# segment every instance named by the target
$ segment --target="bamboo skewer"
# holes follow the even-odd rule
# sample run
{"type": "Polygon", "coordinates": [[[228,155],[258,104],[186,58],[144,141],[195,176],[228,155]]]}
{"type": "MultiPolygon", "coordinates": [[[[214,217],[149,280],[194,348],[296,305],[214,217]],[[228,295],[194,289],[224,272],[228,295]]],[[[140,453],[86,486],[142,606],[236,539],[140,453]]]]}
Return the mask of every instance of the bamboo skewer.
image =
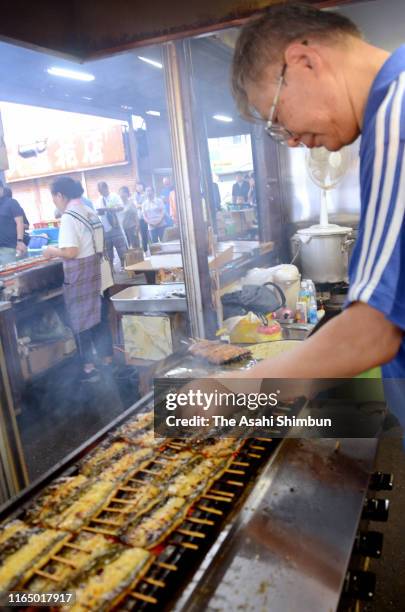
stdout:
{"type": "Polygon", "coordinates": [[[245,471],[243,470],[226,469],[225,472],[226,473],[228,473],[240,475],[245,475],[245,471]]]}
{"type": "Polygon", "coordinates": [[[66,565],[72,567],[73,569],[77,569],[79,566],[73,562],[57,555],[55,555],[51,557],[51,559],[66,565]]]}
{"type": "Polygon", "coordinates": [[[122,509],[116,508],[108,508],[104,511],[109,512],[118,513],[122,515],[128,514],[132,513],[130,509],[127,510],[123,508],[122,509]]]}
{"type": "Polygon", "coordinates": [[[175,565],[158,561],[160,562],[155,562],[155,566],[156,565],[164,569],[166,569],[172,571],[177,571],[178,568],[175,565]]]}
{"type": "Polygon", "coordinates": [[[227,492],[221,491],[214,489],[209,489],[210,493],[217,494],[221,496],[225,496],[234,497],[235,495],[235,494],[231,492],[227,492]]]}
{"type": "Polygon", "coordinates": [[[221,516],[223,515],[223,511],[203,505],[198,505],[197,508],[205,512],[215,514],[221,516]]]}
{"type": "Polygon", "coordinates": [[[186,521],[191,522],[198,524],[210,525],[211,526],[215,524],[215,522],[211,520],[207,519],[203,519],[195,517],[187,517],[186,521]]]}
{"type": "Polygon", "coordinates": [[[244,487],[244,483],[243,483],[239,481],[229,480],[225,482],[227,484],[240,487],[244,487]]]}
{"type": "Polygon", "coordinates": [[[206,494],[201,496],[202,499],[208,499],[223,502],[227,503],[231,503],[232,501],[232,500],[226,497],[221,497],[214,495],[206,494]]]}
{"type": "Polygon", "coordinates": [[[55,576],[39,569],[35,569],[37,570],[34,570],[34,573],[44,578],[48,579],[57,583],[60,583],[60,579],[55,577],[55,576]]]}
{"type": "Polygon", "coordinates": [[[156,604],[159,602],[156,598],[136,592],[132,591],[129,594],[134,598],[143,601],[147,603],[156,604]]]}
{"type": "Polygon", "coordinates": [[[116,503],[120,503],[130,505],[135,505],[138,503],[134,500],[130,500],[117,498],[113,498],[110,500],[116,503]]]}
{"type": "Polygon", "coordinates": [[[97,523],[109,525],[116,526],[120,527],[122,525],[116,521],[114,521],[109,519],[105,519],[93,518],[92,521],[97,523]]]}
{"type": "Polygon", "coordinates": [[[187,548],[193,550],[197,550],[199,549],[198,545],[192,543],[186,542],[182,542],[178,544],[185,548],[187,548]]]}
{"type": "Polygon", "coordinates": [[[152,474],[154,476],[159,476],[159,474],[160,472],[147,469],[141,469],[138,471],[144,473],[148,474],[152,474]]]}
{"type": "Polygon", "coordinates": [[[154,586],[157,586],[163,588],[166,586],[166,583],[160,580],[158,580],[151,578],[144,578],[143,581],[154,586]]]}
{"type": "Polygon", "coordinates": [[[196,537],[204,539],[206,536],[206,534],[199,532],[194,531],[186,529],[181,528],[176,530],[179,533],[192,537],[196,537]]]}
{"type": "Polygon", "coordinates": [[[172,448],[176,450],[181,450],[187,445],[182,445],[170,443],[168,445],[169,448],[172,448]]]}
{"type": "Polygon", "coordinates": [[[67,542],[63,545],[65,546],[78,551],[83,552],[87,554],[91,554],[93,552],[91,551],[90,551],[85,548],[78,545],[67,542]]]}
{"type": "MultiPolygon", "coordinates": [[[[115,536],[117,535],[115,531],[110,531],[105,529],[99,528],[94,528],[86,526],[82,528],[85,531],[110,536],[115,536]]],[[[120,527],[122,526],[120,525],[119,525],[120,527]]]]}

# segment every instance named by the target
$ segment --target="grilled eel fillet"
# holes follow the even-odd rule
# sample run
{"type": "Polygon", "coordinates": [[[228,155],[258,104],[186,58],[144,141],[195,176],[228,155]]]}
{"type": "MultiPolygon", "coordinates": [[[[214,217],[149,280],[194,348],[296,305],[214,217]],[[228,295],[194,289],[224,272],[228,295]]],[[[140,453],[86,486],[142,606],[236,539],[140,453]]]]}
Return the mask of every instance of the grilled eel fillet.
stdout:
{"type": "Polygon", "coordinates": [[[2,527],[0,533],[0,593],[12,589],[29,578],[35,569],[44,557],[51,555],[60,545],[61,540],[66,539],[68,535],[66,532],[47,529],[29,527],[23,522],[18,520],[9,523],[2,527]]]}
{"type": "Polygon", "coordinates": [[[193,500],[210,487],[214,480],[220,477],[231,461],[233,457],[210,459],[206,459],[202,456],[194,458],[191,469],[189,465],[178,475],[174,479],[167,489],[168,495],[158,499],[153,507],[147,512],[140,515],[133,520],[131,519],[122,531],[121,540],[129,545],[147,548],[152,548],[164,540],[184,519],[193,500]]]}
{"type": "Polygon", "coordinates": [[[153,450],[149,448],[137,448],[122,441],[114,441],[111,445],[99,449],[81,464],[80,469],[81,473],[89,477],[94,477],[101,474],[103,480],[119,481],[124,478],[129,472],[133,471],[142,464],[148,462],[153,456],[153,450]]]}
{"type": "Polygon", "coordinates": [[[141,475],[145,482],[158,485],[164,481],[165,482],[180,471],[192,465],[195,460],[195,454],[189,450],[185,450],[176,453],[165,460],[165,455],[161,454],[157,457],[158,461],[157,462],[153,460],[148,464],[140,468],[141,470],[139,474],[135,472],[135,478],[138,479],[141,475]],[[142,471],[145,466],[145,470],[143,473],[142,471]],[[144,477],[145,474],[148,477],[144,477]]]}
{"type": "Polygon", "coordinates": [[[82,475],[60,479],[45,490],[28,512],[29,519],[35,524],[40,524],[48,527],[62,529],[69,531],[76,531],[86,524],[102,506],[106,503],[116,487],[114,483],[109,480],[103,480],[89,479],[82,475]]]}
{"type": "Polygon", "coordinates": [[[198,496],[204,491],[211,486],[212,482],[219,478],[232,460],[232,456],[224,457],[218,457],[207,459],[201,456],[200,461],[196,463],[192,469],[185,471],[174,478],[169,485],[167,490],[170,495],[193,499],[198,496]]]}
{"type": "Polygon", "coordinates": [[[75,582],[70,583],[68,589],[76,592],[76,602],[71,606],[61,608],[66,612],[86,612],[90,611],[105,612],[116,606],[129,589],[133,589],[137,583],[146,572],[154,558],[149,552],[138,548],[127,549],[117,544],[112,550],[108,559],[104,559],[102,566],[97,564],[86,575],[82,576],[75,582]]]}
{"type": "Polygon", "coordinates": [[[115,431],[115,436],[121,436],[126,435],[130,436],[132,434],[136,435],[139,432],[144,433],[148,431],[153,430],[153,411],[147,411],[149,412],[142,413],[138,415],[133,419],[127,422],[115,431]]]}
{"type": "Polygon", "coordinates": [[[251,356],[251,352],[247,349],[232,345],[221,343],[217,341],[203,340],[193,343],[189,348],[189,352],[194,356],[200,357],[207,360],[207,361],[216,365],[230,363],[235,360],[246,358],[251,356]]]}
{"type": "MultiPolygon", "coordinates": [[[[164,463],[155,463],[147,464],[147,471],[134,474],[137,482],[130,482],[128,486],[124,485],[119,488],[108,505],[97,515],[97,519],[112,520],[116,524],[120,524],[117,528],[113,526],[114,532],[120,532],[124,526],[137,520],[139,516],[146,513],[159,503],[161,498],[162,488],[168,481],[184,470],[191,470],[192,466],[201,461],[203,456],[197,456],[189,451],[183,451],[176,454],[174,458],[164,463]],[[122,512],[117,514],[117,508],[122,512]],[[138,478],[142,476],[142,481],[138,478]]],[[[93,527],[91,520],[89,525],[93,527]]],[[[106,529],[112,529],[108,525],[106,529]]]]}
{"type": "Polygon", "coordinates": [[[98,565],[101,559],[109,554],[113,545],[111,541],[99,534],[92,534],[85,532],[81,532],[78,536],[73,539],[69,539],[68,543],[76,547],[65,546],[65,542],[61,542],[60,548],[54,553],[59,558],[65,559],[65,563],[52,559],[47,560],[38,568],[54,577],[54,580],[38,575],[33,576],[24,586],[29,592],[41,592],[66,591],[69,583],[79,578],[79,576],[88,572],[97,564],[98,565]]]}
{"type": "Polygon", "coordinates": [[[136,430],[134,431],[122,429],[122,433],[118,437],[128,444],[135,445],[139,447],[143,447],[154,448],[161,446],[166,442],[166,438],[156,437],[153,430],[148,431],[136,430]]]}
{"type": "Polygon", "coordinates": [[[126,528],[120,539],[131,546],[137,546],[149,549],[157,545],[161,542],[184,520],[190,505],[188,501],[181,497],[165,497],[160,499],[160,502],[147,513],[140,516],[136,521],[126,528]]]}
{"type": "Polygon", "coordinates": [[[141,514],[146,512],[157,503],[160,494],[160,490],[157,486],[151,485],[145,482],[136,488],[131,486],[129,492],[126,492],[127,486],[117,491],[116,495],[107,506],[104,507],[94,518],[94,522],[91,520],[88,527],[83,528],[100,529],[99,521],[111,521],[111,524],[106,523],[103,529],[107,530],[109,534],[114,536],[120,533],[123,526],[141,514]]]}
{"type": "MultiPolygon", "coordinates": [[[[201,438],[197,437],[191,437],[186,440],[180,440],[185,450],[189,450],[193,454],[200,454],[207,458],[216,457],[226,457],[237,453],[243,445],[245,441],[235,438],[201,438]]],[[[173,442],[176,443],[176,438],[173,442]]]]}

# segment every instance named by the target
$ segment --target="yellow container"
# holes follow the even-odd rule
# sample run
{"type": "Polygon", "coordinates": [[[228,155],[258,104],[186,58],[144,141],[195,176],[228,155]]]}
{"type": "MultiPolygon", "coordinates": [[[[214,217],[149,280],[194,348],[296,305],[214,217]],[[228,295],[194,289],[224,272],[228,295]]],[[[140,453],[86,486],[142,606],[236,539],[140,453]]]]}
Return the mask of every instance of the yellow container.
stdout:
{"type": "Polygon", "coordinates": [[[233,343],[254,343],[278,341],[282,339],[282,330],[279,324],[274,320],[267,318],[268,322],[268,326],[267,328],[257,321],[250,318],[244,317],[234,326],[230,332],[230,341],[233,343]]]}

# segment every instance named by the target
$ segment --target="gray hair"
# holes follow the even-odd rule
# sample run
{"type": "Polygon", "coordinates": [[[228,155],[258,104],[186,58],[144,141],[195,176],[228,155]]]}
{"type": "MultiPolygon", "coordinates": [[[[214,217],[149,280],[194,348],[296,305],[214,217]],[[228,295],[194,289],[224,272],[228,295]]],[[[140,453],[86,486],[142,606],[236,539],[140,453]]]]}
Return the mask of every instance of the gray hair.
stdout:
{"type": "Polygon", "coordinates": [[[265,69],[271,64],[280,62],[284,51],[291,42],[298,41],[303,41],[308,38],[335,42],[350,35],[361,39],[361,33],[357,26],[348,18],[336,12],[320,10],[310,5],[299,3],[286,3],[282,2],[269,7],[264,14],[252,21],[243,28],[236,43],[233,60],[232,71],[232,91],[241,115],[250,121],[254,116],[248,100],[246,89],[247,85],[259,82],[263,75],[265,69]]]}

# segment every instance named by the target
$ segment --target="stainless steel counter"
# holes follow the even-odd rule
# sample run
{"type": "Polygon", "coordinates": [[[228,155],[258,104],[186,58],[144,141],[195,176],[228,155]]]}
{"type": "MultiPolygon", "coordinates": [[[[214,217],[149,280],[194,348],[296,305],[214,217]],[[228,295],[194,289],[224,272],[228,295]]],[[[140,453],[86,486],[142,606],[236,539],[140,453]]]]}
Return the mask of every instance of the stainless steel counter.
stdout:
{"type": "MultiPolygon", "coordinates": [[[[38,298],[42,293],[42,298],[47,292],[51,292],[51,298],[57,289],[60,295],[63,282],[63,263],[61,259],[54,259],[47,261],[43,261],[41,257],[41,260],[30,267],[19,269],[16,267],[15,269],[3,270],[0,279],[0,286],[2,298],[5,299],[20,300],[34,295],[38,298]]],[[[27,258],[29,259],[19,261],[18,265],[23,266],[25,262],[32,263],[35,258],[27,258]]]]}
{"type": "Polygon", "coordinates": [[[377,441],[372,439],[342,439],[340,448],[336,451],[336,440],[290,440],[284,441],[252,490],[243,508],[220,537],[176,606],[177,611],[198,612],[205,610],[225,611],[232,610],[278,612],[334,612],[337,608],[350,556],[377,447],[377,441]]]}

